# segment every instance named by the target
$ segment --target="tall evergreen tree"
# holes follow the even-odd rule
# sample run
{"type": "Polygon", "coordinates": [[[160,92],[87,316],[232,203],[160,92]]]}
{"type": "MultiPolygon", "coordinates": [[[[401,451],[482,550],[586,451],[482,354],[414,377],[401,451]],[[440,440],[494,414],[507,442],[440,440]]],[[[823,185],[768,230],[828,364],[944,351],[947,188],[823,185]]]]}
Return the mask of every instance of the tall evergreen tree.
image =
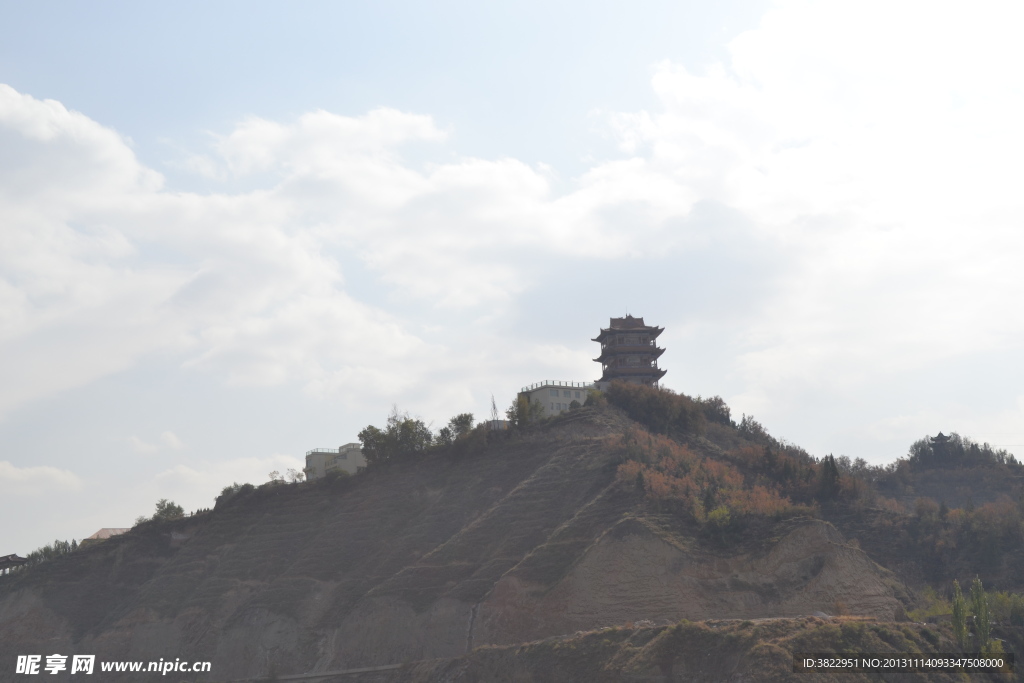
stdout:
{"type": "Polygon", "coordinates": [[[955,640],[962,651],[967,649],[968,641],[966,619],[966,604],[958,580],[954,579],[954,590],[952,606],[952,627],[955,640]]]}
{"type": "Polygon", "coordinates": [[[824,498],[834,498],[838,495],[840,488],[840,473],[834,457],[830,454],[823,458],[821,466],[821,493],[824,498]]]}
{"type": "Polygon", "coordinates": [[[971,605],[975,628],[975,646],[978,652],[987,653],[990,647],[991,624],[988,600],[980,579],[976,577],[972,583],[971,592],[971,605]]]}

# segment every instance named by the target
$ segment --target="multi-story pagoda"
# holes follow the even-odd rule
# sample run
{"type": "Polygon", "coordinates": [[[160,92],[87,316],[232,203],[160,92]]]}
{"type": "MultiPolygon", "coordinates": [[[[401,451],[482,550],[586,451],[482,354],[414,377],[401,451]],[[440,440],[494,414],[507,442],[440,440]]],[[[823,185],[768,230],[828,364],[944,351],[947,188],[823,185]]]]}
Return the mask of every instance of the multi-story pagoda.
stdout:
{"type": "Polygon", "coordinates": [[[602,328],[598,337],[592,340],[601,344],[601,356],[594,361],[602,363],[603,374],[598,382],[608,382],[616,380],[655,386],[667,371],[658,368],[657,359],[664,353],[664,349],[656,346],[656,338],[663,332],[664,328],[645,325],[643,318],[636,318],[628,315],[624,318],[611,318],[609,328],[602,328]]]}

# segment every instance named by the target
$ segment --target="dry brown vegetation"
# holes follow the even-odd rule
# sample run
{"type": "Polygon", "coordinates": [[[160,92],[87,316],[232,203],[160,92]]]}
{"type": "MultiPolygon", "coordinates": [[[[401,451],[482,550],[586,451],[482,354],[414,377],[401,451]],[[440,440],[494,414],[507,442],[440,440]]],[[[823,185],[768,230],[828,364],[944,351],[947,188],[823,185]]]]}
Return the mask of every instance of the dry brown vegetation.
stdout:
{"type": "Polygon", "coordinates": [[[626,461],[618,467],[617,477],[622,484],[634,486],[645,494],[658,510],[684,515],[697,522],[722,527],[741,523],[746,516],[767,516],[780,517],[784,515],[805,512],[805,508],[795,506],[771,484],[752,483],[735,467],[726,462],[712,459],[694,452],[691,448],[665,437],[631,429],[612,443],[626,461]]]}
{"type": "Polygon", "coordinates": [[[737,425],[720,399],[698,399],[638,385],[613,385],[607,399],[647,429],[624,433],[618,444],[626,462],[619,467],[619,481],[638,487],[656,507],[685,515],[696,521],[737,530],[758,517],[813,513],[838,525],[845,535],[859,539],[875,560],[900,571],[903,578],[914,584],[947,585],[953,578],[968,579],[978,575],[990,586],[1024,592],[1024,519],[1024,466],[1010,454],[953,434],[947,443],[935,446],[926,438],[912,444],[907,457],[885,466],[870,466],[865,461],[827,455],[816,459],[797,446],[773,438],[761,424],[747,415],[737,425]]]}

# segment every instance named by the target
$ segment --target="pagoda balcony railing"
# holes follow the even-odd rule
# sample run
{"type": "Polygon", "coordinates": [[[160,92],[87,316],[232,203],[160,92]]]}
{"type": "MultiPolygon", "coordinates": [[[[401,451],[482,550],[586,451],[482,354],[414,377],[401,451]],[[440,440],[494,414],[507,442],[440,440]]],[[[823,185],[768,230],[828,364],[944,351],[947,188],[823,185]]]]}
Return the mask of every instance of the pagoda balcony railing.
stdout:
{"type": "Polygon", "coordinates": [[[656,370],[660,370],[655,360],[649,364],[631,365],[619,365],[603,364],[602,368],[605,372],[612,371],[614,372],[619,371],[628,373],[629,372],[637,370],[646,370],[651,369],[656,370]]]}
{"type": "Polygon", "coordinates": [[[621,364],[603,363],[603,366],[610,367],[653,367],[657,368],[658,364],[658,359],[652,359],[650,360],[630,365],[625,363],[621,364]]]}
{"type": "Polygon", "coordinates": [[[579,388],[584,388],[588,389],[594,386],[593,382],[575,382],[567,381],[545,380],[522,388],[520,393],[523,393],[547,386],[556,387],[579,388]]]}
{"type": "Polygon", "coordinates": [[[620,344],[616,343],[602,343],[601,346],[602,350],[610,348],[625,348],[648,347],[656,347],[656,340],[650,340],[649,342],[632,344],[624,343],[620,344]]]}

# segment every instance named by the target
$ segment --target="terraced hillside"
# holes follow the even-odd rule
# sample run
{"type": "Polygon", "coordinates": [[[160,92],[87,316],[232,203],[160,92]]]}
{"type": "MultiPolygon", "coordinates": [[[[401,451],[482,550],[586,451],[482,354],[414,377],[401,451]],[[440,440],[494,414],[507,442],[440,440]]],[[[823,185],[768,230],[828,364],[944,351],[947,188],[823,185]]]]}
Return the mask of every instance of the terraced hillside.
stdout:
{"type": "Polygon", "coordinates": [[[805,518],[761,522],[747,537],[728,544],[710,542],[675,516],[653,510],[634,488],[617,483],[620,434],[639,427],[612,409],[586,409],[555,419],[531,433],[493,439],[481,453],[460,456],[443,452],[346,479],[264,487],[238,496],[210,513],[161,525],[148,525],[0,582],[0,680],[13,680],[15,655],[27,653],[95,653],[100,660],[210,660],[214,671],[205,681],[331,670],[461,656],[482,645],[505,645],[646,619],[660,625],[685,619],[793,617],[842,608],[849,613],[888,619],[901,612],[902,585],[826,522],[805,518]]]}

